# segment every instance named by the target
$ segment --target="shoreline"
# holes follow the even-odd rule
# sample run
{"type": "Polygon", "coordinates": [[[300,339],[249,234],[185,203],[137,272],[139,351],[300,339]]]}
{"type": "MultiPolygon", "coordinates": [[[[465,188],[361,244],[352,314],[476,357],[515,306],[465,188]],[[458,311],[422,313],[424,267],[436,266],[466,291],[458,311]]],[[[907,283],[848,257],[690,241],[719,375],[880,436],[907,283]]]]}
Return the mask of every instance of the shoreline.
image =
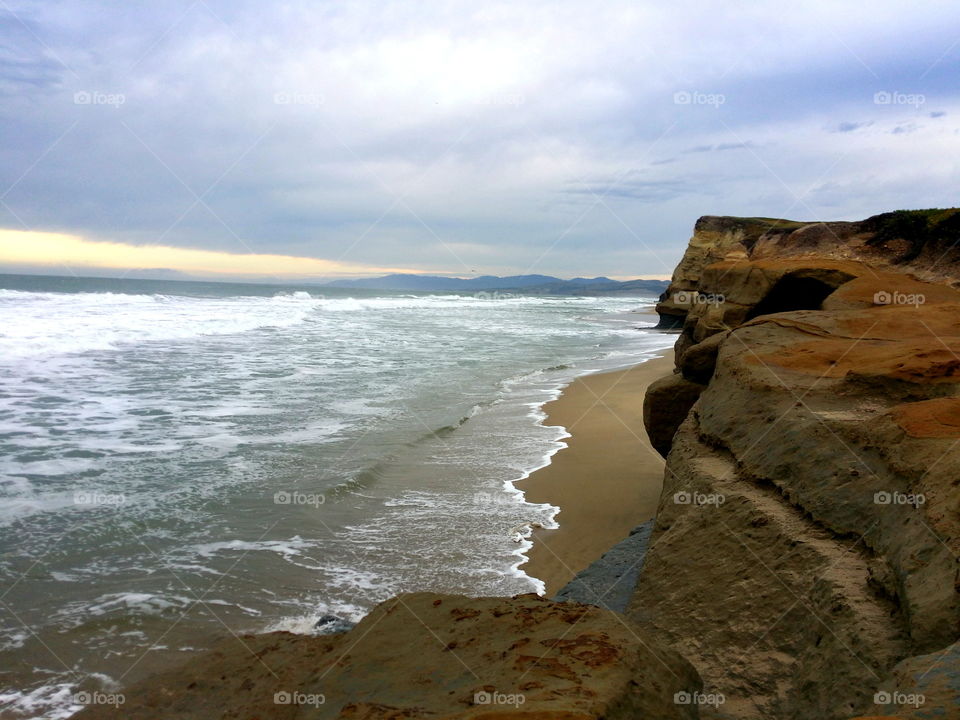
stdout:
{"type": "Polygon", "coordinates": [[[566,445],[551,456],[550,463],[514,483],[529,503],[546,503],[560,508],[553,518],[559,527],[534,530],[528,540],[533,541],[519,570],[543,583],[546,597],[553,597],[566,583],[624,538],[638,525],[654,517],[662,488],[664,460],[648,442],[642,418],[644,395],[649,384],[674,370],[673,349],[664,349],[654,357],[626,368],[581,376],[564,388],[559,397],[543,405],[544,425],[563,427],[569,435],[561,441],[566,445]]]}

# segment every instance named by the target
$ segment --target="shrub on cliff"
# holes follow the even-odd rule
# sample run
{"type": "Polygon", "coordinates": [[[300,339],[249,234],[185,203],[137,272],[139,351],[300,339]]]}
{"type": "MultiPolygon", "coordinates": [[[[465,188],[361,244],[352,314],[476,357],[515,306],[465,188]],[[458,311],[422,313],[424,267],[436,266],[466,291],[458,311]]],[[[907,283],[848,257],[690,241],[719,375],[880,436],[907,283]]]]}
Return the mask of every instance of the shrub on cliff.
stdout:
{"type": "Polygon", "coordinates": [[[927,249],[934,253],[945,254],[955,250],[960,242],[960,210],[954,208],[946,209],[900,210],[874,216],[864,221],[864,229],[875,234],[866,244],[876,247],[885,247],[902,240],[908,246],[904,253],[897,258],[896,263],[908,262],[917,258],[927,249]]]}

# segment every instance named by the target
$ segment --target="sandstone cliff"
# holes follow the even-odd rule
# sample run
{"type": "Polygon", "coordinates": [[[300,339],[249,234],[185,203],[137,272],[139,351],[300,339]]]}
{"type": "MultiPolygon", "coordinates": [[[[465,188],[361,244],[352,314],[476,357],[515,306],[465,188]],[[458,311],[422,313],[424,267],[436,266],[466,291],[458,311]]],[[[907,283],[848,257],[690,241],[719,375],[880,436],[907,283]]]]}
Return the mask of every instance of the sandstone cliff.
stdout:
{"type": "MultiPolygon", "coordinates": [[[[726,695],[720,708],[701,708],[701,717],[759,718],[948,717],[960,716],[960,595],[960,489],[960,291],[918,278],[945,280],[953,267],[937,232],[925,233],[923,243],[863,230],[880,226],[891,214],[859,223],[804,225],[773,233],[768,220],[703,217],[673,283],[687,307],[668,302],[659,307],[665,316],[684,320],[677,346],[677,373],[650,387],[644,412],[656,447],[668,454],[664,489],[652,541],[628,615],[694,664],[707,688],[726,695]]],[[[946,222],[958,216],[945,210],[935,216],[946,222]]]]}
{"type": "Polygon", "coordinates": [[[791,257],[813,257],[823,260],[858,260],[877,268],[912,272],[922,279],[954,284],[960,279],[958,254],[953,251],[960,240],[960,210],[898,211],[879,215],[857,222],[828,222],[806,223],[781,219],[704,216],[697,221],[687,249],[674,272],[671,283],[658,307],[662,327],[679,327],[701,289],[701,274],[706,267],[721,261],[780,259],[791,257]]]}

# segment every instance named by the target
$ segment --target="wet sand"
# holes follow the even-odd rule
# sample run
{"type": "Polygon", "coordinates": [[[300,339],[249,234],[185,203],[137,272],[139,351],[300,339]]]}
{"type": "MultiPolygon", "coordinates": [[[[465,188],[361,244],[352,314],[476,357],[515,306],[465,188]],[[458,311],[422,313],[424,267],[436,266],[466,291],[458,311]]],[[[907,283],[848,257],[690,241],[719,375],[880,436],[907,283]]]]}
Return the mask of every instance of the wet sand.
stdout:
{"type": "Polygon", "coordinates": [[[664,356],[622,370],[585,376],[574,381],[559,398],[543,407],[548,416],[543,424],[562,425],[572,435],[564,441],[569,446],[554,454],[551,463],[517,484],[529,502],[553,504],[561,508],[557,518],[559,529],[535,531],[529,561],[521,567],[527,574],[545,581],[547,597],[551,597],[578,572],[600,557],[607,549],[627,536],[631,529],[655,515],[662,484],[664,461],[649,443],[642,420],[643,397],[649,384],[673,371],[673,350],[668,350],[664,356]]]}

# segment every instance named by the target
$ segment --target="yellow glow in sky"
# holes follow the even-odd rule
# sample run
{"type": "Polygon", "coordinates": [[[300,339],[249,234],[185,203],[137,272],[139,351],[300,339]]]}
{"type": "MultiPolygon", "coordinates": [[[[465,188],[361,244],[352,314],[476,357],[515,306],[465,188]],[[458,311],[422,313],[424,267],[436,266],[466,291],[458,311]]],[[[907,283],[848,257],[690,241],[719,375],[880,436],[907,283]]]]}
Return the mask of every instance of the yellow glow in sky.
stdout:
{"type": "Polygon", "coordinates": [[[267,254],[245,254],[161,246],[140,246],[114,242],[94,241],[73,235],[43,232],[7,230],[0,229],[0,263],[31,265],[46,265],[52,267],[128,269],[169,269],[195,274],[250,275],[295,277],[378,274],[412,272],[416,270],[367,266],[314,258],[267,254]]]}

